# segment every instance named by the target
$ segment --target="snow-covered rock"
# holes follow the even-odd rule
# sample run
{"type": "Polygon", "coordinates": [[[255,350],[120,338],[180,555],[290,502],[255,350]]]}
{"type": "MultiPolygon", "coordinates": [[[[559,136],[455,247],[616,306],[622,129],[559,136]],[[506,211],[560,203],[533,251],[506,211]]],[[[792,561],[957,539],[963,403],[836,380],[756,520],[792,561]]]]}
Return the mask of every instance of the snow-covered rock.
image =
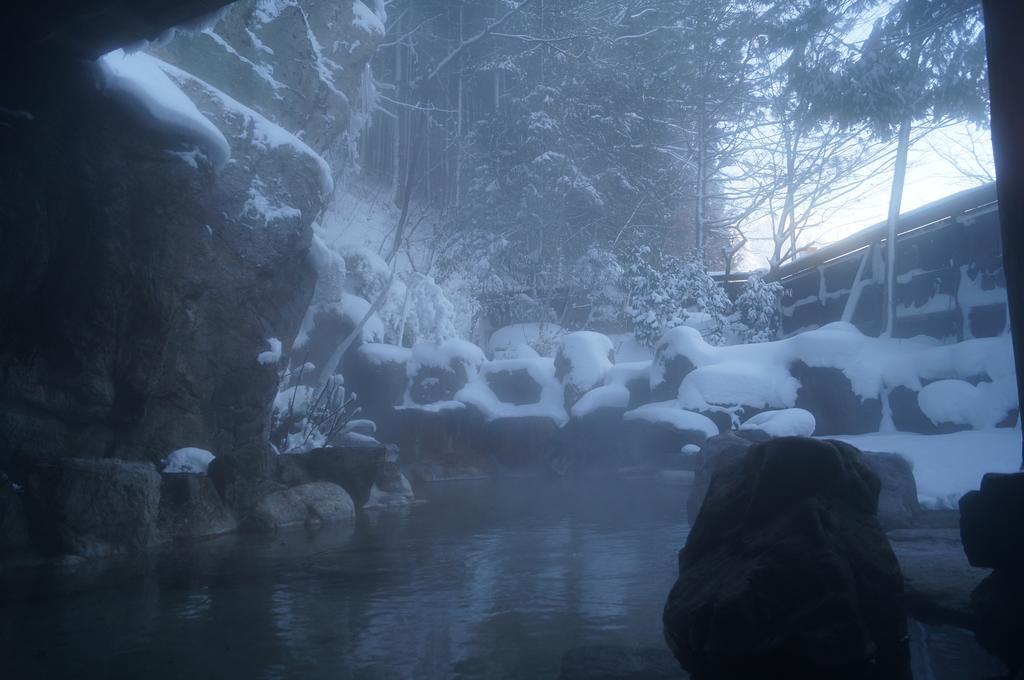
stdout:
{"type": "Polygon", "coordinates": [[[613,364],[613,343],[606,335],[588,331],[576,331],[560,338],[554,362],[557,378],[563,384],[566,408],[571,408],[582,395],[603,382],[606,374],[613,364]]]}
{"type": "MultiPolygon", "coordinates": [[[[455,399],[472,406],[482,413],[487,421],[501,418],[547,418],[560,427],[568,418],[565,410],[561,385],[555,377],[554,360],[549,358],[509,359],[486,362],[481,366],[479,378],[470,382],[455,395],[455,399]],[[527,399],[524,392],[511,401],[505,401],[497,395],[491,385],[495,374],[520,374],[530,378],[521,384],[538,386],[535,399],[527,399]]],[[[511,397],[511,393],[501,395],[511,397]]]]}
{"type": "Polygon", "coordinates": [[[407,365],[408,391],[405,401],[406,405],[426,405],[456,400],[456,393],[475,378],[484,359],[483,351],[467,341],[451,339],[439,344],[431,343],[418,343],[413,347],[411,359],[407,365]]]}
{"type": "Polygon", "coordinates": [[[984,429],[993,428],[1006,419],[1008,415],[1018,407],[1017,401],[1016,382],[1010,378],[1003,377],[993,381],[981,382],[975,385],[963,380],[948,379],[932,382],[922,388],[918,394],[918,403],[922,411],[935,425],[948,424],[969,426],[973,429],[984,429]]]}

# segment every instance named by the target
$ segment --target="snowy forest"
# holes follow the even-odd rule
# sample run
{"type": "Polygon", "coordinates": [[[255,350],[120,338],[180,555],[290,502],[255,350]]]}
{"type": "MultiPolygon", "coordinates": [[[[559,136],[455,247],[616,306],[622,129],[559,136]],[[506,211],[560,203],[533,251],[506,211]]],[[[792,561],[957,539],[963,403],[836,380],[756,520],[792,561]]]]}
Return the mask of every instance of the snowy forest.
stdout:
{"type": "MultiPolygon", "coordinates": [[[[716,343],[726,331],[744,338],[772,338],[775,288],[756,277],[739,300],[727,300],[706,274],[762,268],[767,275],[817,245],[821,226],[870,192],[892,192],[890,212],[898,216],[909,146],[926,144],[927,135],[952,125],[987,126],[987,99],[980,8],[972,3],[780,2],[408,2],[387,4],[386,36],[373,60],[366,94],[366,125],[351,162],[372,186],[372,200],[399,207],[377,231],[378,253],[396,259],[400,280],[416,292],[420,281],[438,284],[456,307],[458,335],[479,341],[474,323],[489,314],[517,322],[555,322],[567,327],[606,330],[629,329],[646,345],[693,313],[703,314],[716,343]]],[[[351,202],[335,216],[351,231],[366,219],[351,202]]],[[[415,330],[400,323],[388,329],[389,342],[415,330]]]]}

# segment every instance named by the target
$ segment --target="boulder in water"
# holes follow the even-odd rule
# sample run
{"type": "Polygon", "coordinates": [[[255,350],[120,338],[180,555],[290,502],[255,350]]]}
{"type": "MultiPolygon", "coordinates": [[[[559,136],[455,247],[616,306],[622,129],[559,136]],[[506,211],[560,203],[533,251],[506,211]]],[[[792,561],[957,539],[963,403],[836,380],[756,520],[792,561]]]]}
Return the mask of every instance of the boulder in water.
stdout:
{"type": "Polygon", "coordinates": [[[898,562],[876,517],[881,482],[857,449],[844,443],[782,437],[756,445],[743,457],[715,469],[705,500],[679,558],[679,577],[669,596],[662,619],[667,640],[679,663],[697,679],[773,677],[782,678],[909,678],[906,616],[902,606],[903,581],[898,562]]]}

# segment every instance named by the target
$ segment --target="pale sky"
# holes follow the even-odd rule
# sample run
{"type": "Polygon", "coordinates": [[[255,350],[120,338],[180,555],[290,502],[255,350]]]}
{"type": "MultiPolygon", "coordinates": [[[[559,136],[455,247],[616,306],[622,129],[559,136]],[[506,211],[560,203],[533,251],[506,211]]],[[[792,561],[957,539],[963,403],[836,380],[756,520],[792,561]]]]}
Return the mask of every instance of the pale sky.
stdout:
{"type": "MultiPolygon", "coordinates": [[[[980,185],[994,178],[990,131],[963,124],[933,132],[913,145],[910,150],[908,170],[901,211],[906,212],[966,189],[980,185]]],[[[868,192],[852,205],[843,207],[824,226],[811,230],[805,241],[816,239],[819,246],[837,241],[886,219],[892,178],[891,170],[882,175],[867,179],[868,192]]],[[[772,250],[766,227],[765,236],[751,238],[738,269],[753,270],[767,268],[767,256],[772,250]]]]}

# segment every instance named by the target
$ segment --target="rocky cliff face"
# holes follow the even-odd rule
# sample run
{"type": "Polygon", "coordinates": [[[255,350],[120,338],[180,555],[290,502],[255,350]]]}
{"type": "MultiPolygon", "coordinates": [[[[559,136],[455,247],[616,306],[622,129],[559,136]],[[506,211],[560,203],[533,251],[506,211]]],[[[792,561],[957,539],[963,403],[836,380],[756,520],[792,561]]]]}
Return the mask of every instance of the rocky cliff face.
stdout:
{"type": "Polygon", "coordinates": [[[298,330],[316,279],[308,258],[313,223],[330,191],[330,170],[315,152],[283,129],[291,129],[317,150],[336,156],[348,130],[367,60],[375,45],[376,16],[360,2],[260,2],[238,2],[213,30],[179,37],[155,51],[179,66],[156,66],[230,145],[230,158],[224,159],[181,121],[154,111],[153,102],[130,88],[113,86],[109,67],[56,58],[38,66],[29,86],[7,91],[0,123],[0,470],[16,471],[19,464],[64,457],[112,457],[156,461],[180,446],[197,446],[242,459],[257,472],[267,463],[269,414],[278,379],[276,364],[256,360],[272,337],[288,345],[298,330]]]}
{"type": "Polygon", "coordinates": [[[369,99],[368,62],[384,34],[382,6],[375,11],[361,0],[263,0],[240,2],[230,6],[214,26],[200,32],[182,34],[151,52],[224,91],[288,130],[293,131],[337,167],[345,161],[350,141],[354,139],[353,128],[363,124],[360,119],[369,99]]]}

